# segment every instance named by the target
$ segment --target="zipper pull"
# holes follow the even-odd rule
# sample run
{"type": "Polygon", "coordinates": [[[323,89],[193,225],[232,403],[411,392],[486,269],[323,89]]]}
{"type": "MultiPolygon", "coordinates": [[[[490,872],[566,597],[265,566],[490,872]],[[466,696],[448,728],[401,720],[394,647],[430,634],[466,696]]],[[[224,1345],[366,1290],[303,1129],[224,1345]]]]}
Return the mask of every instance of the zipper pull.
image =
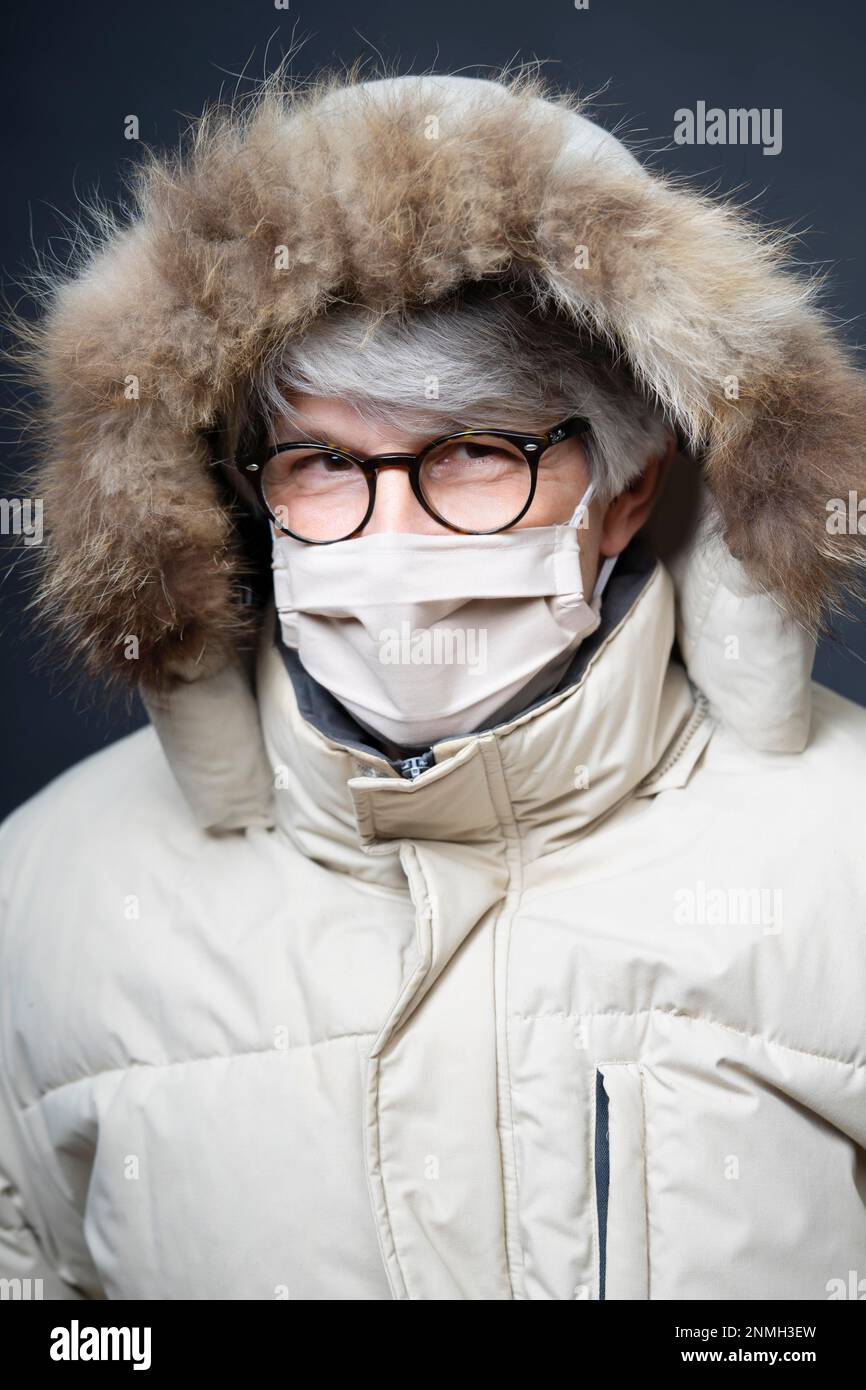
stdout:
{"type": "Polygon", "coordinates": [[[433,751],[431,747],[423,754],[397,760],[396,765],[402,776],[414,781],[425,771],[434,764],[433,751]]]}

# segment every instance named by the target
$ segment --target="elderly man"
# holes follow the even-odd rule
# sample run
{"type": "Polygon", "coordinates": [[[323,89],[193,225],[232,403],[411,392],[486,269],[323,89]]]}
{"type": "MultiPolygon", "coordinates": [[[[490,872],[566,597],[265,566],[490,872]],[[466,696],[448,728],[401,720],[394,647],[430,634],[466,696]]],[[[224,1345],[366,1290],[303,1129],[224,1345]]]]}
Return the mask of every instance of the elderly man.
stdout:
{"type": "Polygon", "coordinates": [[[152,723],[59,777],[2,829],[3,1011],[0,1062],[0,1269],[41,1280],[53,1299],[824,1299],[861,1264],[866,1236],[866,1100],[863,813],[866,715],[810,680],[815,634],[862,564],[862,536],[827,526],[828,503],[864,489],[864,386],[811,296],[747,214],[665,181],[533,75],[497,82],[425,75],[352,85],[330,78],[296,96],[270,85],[247,113],[213,119],[186,154],[145,167],[130,225],[110,229],[57,292],[29,345],[46,439],[34,488],[46,503],[39,609],[90,669],[142,693],[152,723]]]}

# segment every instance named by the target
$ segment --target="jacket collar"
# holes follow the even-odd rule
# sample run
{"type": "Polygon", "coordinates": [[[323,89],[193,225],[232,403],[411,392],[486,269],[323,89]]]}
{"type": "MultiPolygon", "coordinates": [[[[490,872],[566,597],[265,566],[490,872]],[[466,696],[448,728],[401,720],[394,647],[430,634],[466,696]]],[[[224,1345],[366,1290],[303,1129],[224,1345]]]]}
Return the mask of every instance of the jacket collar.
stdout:
{"type": "Polygon", "coordinates": [[[257,675],[258,705],[266,754],[274,774],[276,822],[303,853],[329,867],[377,882],[391,878],[385,857],[396,856],[403,838],[466,844],[520,837],[534,859],[581,836],[630,792],[655,790],[659,778],[685,780],[712,730],[704,699],[693,690],[681,664],[671,660],[675,621],[674,587],[664,564],[645,554],[610,580],[602,625],[581,648],[559,689],[510,720],[464,736],[440,740],[432,747],[433,765],[414,780],[407,780],[326,692],[283,656],[282,644],[270,638],[260,648],[257,675]]]}

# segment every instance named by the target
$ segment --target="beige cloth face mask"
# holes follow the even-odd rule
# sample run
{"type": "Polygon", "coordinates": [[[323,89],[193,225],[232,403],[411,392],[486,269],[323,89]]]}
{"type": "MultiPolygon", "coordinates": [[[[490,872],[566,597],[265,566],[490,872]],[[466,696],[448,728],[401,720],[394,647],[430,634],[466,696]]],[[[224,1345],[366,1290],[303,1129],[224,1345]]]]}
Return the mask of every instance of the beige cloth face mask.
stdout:
{"type": "Polygon", "coordinates": [[[554,684],[581,642],[599,626],[601,594],[617,557],[604,561],[590,602],[584,598],[577,532],[595,489],[591,483],[568,523],[516,529],[488,535],[380,533],[326,545],[310,545],[278,532],[271,522],[275,599],[284,643],[296,651],[305,669],[343,704],[362,726],[400,746],[425,745],[450,735],[467,734],[522,692],[521,708],[554,684]]]}

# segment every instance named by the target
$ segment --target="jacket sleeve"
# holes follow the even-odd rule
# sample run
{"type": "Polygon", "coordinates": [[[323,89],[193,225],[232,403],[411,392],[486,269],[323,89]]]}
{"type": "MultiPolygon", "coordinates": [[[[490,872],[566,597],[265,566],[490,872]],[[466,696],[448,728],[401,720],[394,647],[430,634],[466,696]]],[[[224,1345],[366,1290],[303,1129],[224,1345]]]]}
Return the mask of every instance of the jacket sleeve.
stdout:
{"type": "MultiPolygon", "coordinates": [[[[18,1118],[11,1102],[9,1078],[5,1070],[5,1060],[0,1056],[3,1073],[0,1077],[0,1298],[77,1300],[104,1296],[101,1291],[78,1288],[73,1276],[65,1266],[57,1243],[46,1221],[44,1211],[38,1209],[33,1195],[41,1177],[26,1157],[18,1118]]],[[[2,980],[2,992],[5,997],[9,982],[2,980]]]]}
{"type": "MultiPolygon", "coordinates": [[[[16,990],[14,953],[8,950],[9,898],[0,882],[0,1298],[66,1300],[101,1299],[105,1297],[89,1257],[83,1231],[83,1219],[46,1166],[24,1127],[12,1065],[16,990]]],[[[0,827],[0,841],[5,847],[5,838],[0,827]]]]}
{"type": "Polygon", "coordinates": [[[63,1300],[83,1300],[90,1296],[66,1281],[46,1254],[33,1227],[28,1223],[21,1196],[12,1185],[4,1173],[0,1172],[0,1289],[4,1298],[63,1300]]]}

